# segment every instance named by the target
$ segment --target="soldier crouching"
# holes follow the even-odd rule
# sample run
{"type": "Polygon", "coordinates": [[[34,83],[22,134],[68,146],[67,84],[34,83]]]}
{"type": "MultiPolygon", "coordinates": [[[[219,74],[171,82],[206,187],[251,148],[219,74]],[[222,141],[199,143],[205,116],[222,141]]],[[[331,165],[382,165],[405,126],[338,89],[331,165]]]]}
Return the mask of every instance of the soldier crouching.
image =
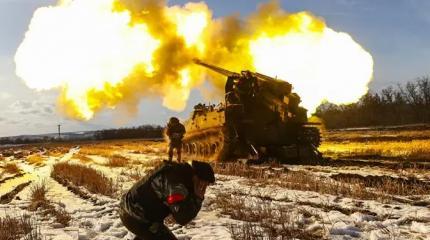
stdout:
{"type": "Polygon", "coordinates": [[[125,227],[136,235],[135,240],[173,240],[177,239],[171,231],[164,225],[163,221],[168,215],[172,215],[173,219],[179,224],[184,225],[196,217],[200,210],[201,206],[207,186],[214,183],[215,179],[213,169],[208,163],[193,161],[191,166],[187,163],[178,163],[166,162],[155,170],[154,173],[138,181],[128,192],[123,195],[120,205],[120,217],[125,227]]]}

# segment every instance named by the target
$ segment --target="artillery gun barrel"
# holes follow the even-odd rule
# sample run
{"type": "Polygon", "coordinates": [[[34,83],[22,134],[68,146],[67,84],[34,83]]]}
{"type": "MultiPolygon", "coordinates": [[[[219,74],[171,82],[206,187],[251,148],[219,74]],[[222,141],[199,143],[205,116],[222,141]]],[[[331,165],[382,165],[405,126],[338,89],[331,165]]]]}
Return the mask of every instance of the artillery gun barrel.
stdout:
{"type": "Polygon", "coordinates": [[[278,81],[287,82],[276,78],[274,78],[257,72],[256,72],[251,73],[260,80],[265,81],[278,81]]]}
{"type": "MultiPolygon", "coordinates": [[[[241,74],[227,70],[223,68],[213,65],[209,64],[204,62],[199,59],[194,59],[194,63],[200,65],[225,76],[230,77],[239,77],[242,75],[241,74]]],[[[268,76],[257,72],[245,71],[250,73],[259,80],[261,81],[270,82],[283,82],[287,83],[286,81],[285,81],[268,76]]],[[[290,85],[292,84],[290,84],[288,83],[290,85]]]]}
{"type": "Polygon", "coordinates": [[[240,75],[240,74],[233,72],[230,71],[213,65],[206,63],[198,59],[194,59],[194,63],[205,67],[214,71],[225,76],[230,77],[239,77],[240,75]]]}

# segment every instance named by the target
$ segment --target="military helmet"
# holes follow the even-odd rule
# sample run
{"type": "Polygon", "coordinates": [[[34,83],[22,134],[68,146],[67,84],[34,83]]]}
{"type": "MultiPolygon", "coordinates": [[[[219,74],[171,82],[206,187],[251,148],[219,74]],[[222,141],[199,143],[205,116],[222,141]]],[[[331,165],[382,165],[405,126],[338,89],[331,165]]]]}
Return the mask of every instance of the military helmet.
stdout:
{"type": "Polygon", "coordinates": [[[192,161],[192,166],[197,177],[212,184],[215,183],[215,177],[213,169],[209,163],[197,161],[192,161]]]}
{"type": "Polygon", "coordinates": [[[178,124],[179,123],[179,119],[175,117],[171,117],[169,120],[169,123],[172,124],[178,124]]]}

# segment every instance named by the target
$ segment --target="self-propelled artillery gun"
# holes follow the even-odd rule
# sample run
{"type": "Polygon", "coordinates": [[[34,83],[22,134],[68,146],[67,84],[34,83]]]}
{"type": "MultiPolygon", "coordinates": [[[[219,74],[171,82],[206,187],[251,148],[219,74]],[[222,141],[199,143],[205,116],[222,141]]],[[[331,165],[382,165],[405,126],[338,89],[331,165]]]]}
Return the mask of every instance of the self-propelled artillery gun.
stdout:
{"type": "Polygon", "coordinates": [[[213,161],[228,161],[240,159],[246,159],[258,162],[263,162],[272,160],[293,163],[309,163],[319,161],[321,155],[317,149],[321,141],[319,129],[307,121],[307,110],[299,105],[301,101],[299,95],[292,92],[292,85],[288,82],[270,77],[256,72],[244,71],[236,73],[195,59],[195,63],[227,77],[225,88],[225,101],[216,106],[212,105],[199,104],[195,106],[190,118],[185,122],[186,132],[183,141],[183,150],[186,156],[198,157],[213,161]]]}

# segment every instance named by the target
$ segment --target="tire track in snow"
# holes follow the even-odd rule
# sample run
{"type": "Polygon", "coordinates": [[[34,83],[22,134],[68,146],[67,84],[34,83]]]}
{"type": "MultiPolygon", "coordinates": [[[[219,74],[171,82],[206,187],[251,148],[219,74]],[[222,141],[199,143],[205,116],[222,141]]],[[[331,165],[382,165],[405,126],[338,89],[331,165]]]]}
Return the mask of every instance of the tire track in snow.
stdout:
{"type": "Polygon", "coordinates": [[[98,199],[95,201],[81,198],[81,196],[77,195],[64,186],[51,178],[51,190],[48,197],[54,201],[60,201],[64,205],[67,212],[72,216],[72,220],[69,229],[71,228],[75,229],[78,234],[78,239],[82,240],[89,239],[122,239],[129,233],[123,226],[117,215],[118,200],[99,195],[92,195],[90,199],[98,199]]]}
{"type": "MultiPolygon", "coordinates": [[[[63,230],[64,237],[71,232],[75,234],[73,239],[85,240],[90,239],[123,239],[127,236],[128,232],[122,224],[117,214],[117,210],[119,202],[118,200],[105,196],[87,192],[86,189],[74,185],[65,180],[52,178],[49,174],[50,185],[51,187],[48,193],[49,200],[61,202],[68,213],[73,217],[69,227],[63,230]]],[[[73,148],[58,161],[67,161],[71,159],[75,153],[79,152],[79,148],[73,148]]]]}

